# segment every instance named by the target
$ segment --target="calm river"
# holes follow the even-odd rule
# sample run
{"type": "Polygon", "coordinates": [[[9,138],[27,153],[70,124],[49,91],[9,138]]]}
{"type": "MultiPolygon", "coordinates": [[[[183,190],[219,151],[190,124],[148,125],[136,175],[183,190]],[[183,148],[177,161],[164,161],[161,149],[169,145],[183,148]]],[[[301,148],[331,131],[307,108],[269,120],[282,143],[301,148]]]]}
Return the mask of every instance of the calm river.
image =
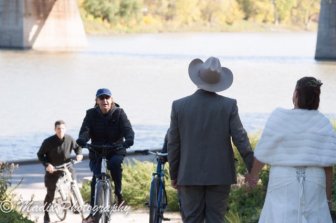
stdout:
{"type": "Polygon", "coordinates": [[[134,127],[136,134],[136,141],[133,150],[160,148],[169,123],[171,102],[176,99],[192,93],[197,89],[189,79],[187,71],[189,62],[196,57],[204,60],[211,56],[219,57],[223,66],[231,68],[234,74],[234,81],[231,88],[220,94],[237,99],[242,121],[249,134],[261,131],[270,112],[277,107],[291,108],[291,97],[296,80],[305,75],[313,75],[323,81],[320,110],[331,118],[336,118],[336,62],[317,62],[313,59],[316,41],[316,33],[186,33],[182,34],[153,34],[119,35],[107,37],[89,37],[89,46],[81,51],[70,53],[53,53],[49,52],[0,50],[0,140],[1,160],[15,160],[35,158],[38,149],[43,139],[52,134],[54,120],[63,119],[67,122],[69,134],[76,138],[86,110],[93,106],[95,93],[98,88],[106,87],[111,89],[114,98],[125,110],[134,127]]]}

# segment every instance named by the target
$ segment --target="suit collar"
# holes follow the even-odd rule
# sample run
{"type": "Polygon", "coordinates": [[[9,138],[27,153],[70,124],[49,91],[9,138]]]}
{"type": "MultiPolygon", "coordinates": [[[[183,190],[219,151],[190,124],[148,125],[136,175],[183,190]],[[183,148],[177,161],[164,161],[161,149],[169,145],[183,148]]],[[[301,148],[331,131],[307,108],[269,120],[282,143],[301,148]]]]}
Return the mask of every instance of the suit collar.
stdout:
{"type": "Polygon", "coordinates": [[[199,94],[206,95],[218,95],[214,92],[212,92],[201,89],[199,89],[193,94],[196,94],[201,95],[199,94]]]}

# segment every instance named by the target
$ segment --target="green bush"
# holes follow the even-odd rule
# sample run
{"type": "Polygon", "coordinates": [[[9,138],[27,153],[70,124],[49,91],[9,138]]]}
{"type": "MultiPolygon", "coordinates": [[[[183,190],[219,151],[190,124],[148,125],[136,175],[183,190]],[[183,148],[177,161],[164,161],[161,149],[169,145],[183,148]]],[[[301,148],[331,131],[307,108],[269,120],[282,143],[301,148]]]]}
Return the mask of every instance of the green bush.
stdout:
{"type": "Polygon", "coordinates": [[[16,202],[13,198],[13,196],[9,191],[8,193],[8,189],[10,185],[10,179],[13,172],[13,170],[17,167],[13,164],[5,163],[0,162],[0,222],[3,223],[32,223],[34,222],[30,220],[20,212],[13,207],[16,207],[16,202]],[[4,210],[8,210],[9,211],[4,211],[4,210]]]}
{"type": "Polygon", "coordinates": [[[1,211],[0,212],[0,222],[3,223],[34,223],[34,222],[30,220],[26,217],[22,215],[23,214],[15,210],[12,211],[8,213],[5,213],[1,211]]]}
{"type": "Polygon", "coordinates": [[[154,166],[153,163],[145,162],[134,161],[134,164],[127,164],[123,166],[123,195],[128,204],[132,206],[137,208],[144,207],[146,202],[148,202],[150,184],[151,180],[151,175],[154,170],[154,166]]]}
{"type": "Polygon", "coordinates": [[[241,218],[237,212],[234,212],[229,210],[226,214],[225,217],[225,222],[230,223],[239,223],[243,222],[241,220],[241,218]]]}
{"type": "Polygon", "coordinates": [[[0,162],[0,202],[7,200],[7,190],[10,185],[10,179],[12,172],[14,168],[14,164],[12,164],[4,163],[0,162]]]}
{"type": "Polygon", "coordinates": [[[263,185],[259,185],[253,189],[249,189],[244,186],[240,186],[234,185],[231,190],[229,198],[229,204],[228,202],[229,211],[228,216],[233,213],[239,217],[242,223],[246,222],[251,223],[258,222],[259,216],[264,203],[265,193],[266,192],[263,185]]]}
{"type": "Polygon", "coordinates": [[[332,196],[331,201],[332,199],[332,204],[333,210],[336,210],[336,191],[335,193],[336,187],[336,166],[333,166],[333,175],[332,190],[332,196]]]}
{"type": "Polygon", "coordinates": [[[82,195],[82,197],[85,203],[90,203],[90,197],[91,185],[91,181],[84,183],[80,189],[80,191],[82,195]]]}
{"type": "MultiPolygon", "coordinates": [[[[332,203],[333,211],[335,211],[336,207],[336,191],[335,193],[336,187],[336,166],[333,166],[333,176],[332,191],[332,203]]],[[[336,120],[333,120],[331,121],[334,129],[336,132],[336,120]]]]}
{"type": "MultiPolygon", "coordinates": [[[[134,160],[132,164],[127,164],[123,166],[123,194],[126,201],[132,206],[137,208],[146,207],[145,204],[149,202],[149,195],[150,185],[152,177],[152,173],[155,172],[156,164],[151,162],[142,162],[134,160]]],[[[165,174],[166,190],[168,202],[167,211],[179,211],[178,203],[177,192],[170,184],[170,180],[168,172],[169,167],[166,163],[165,168],[165,174]]]]}

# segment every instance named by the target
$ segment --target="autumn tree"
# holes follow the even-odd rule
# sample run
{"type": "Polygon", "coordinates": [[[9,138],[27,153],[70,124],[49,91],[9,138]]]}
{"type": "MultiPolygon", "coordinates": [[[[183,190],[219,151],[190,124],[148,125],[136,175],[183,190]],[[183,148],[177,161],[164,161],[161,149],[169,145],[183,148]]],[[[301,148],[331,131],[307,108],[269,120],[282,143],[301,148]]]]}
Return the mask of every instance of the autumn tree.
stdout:
{"type": "Polygon", "coordinates": [[[123,21],[127,21],[137,16],[140,12],[142,7],[139,1],[135,0],[84,0],[83,2],[83,6],[85,10],[95,18],[99,18],[110,23],[114,22],[123,21]]]}
{"type": "Polygon", "coordinates": [[[320,7],[320,0],[299,0],[301,1],[297,1],[295,6],[292,10],[291,20],[293,24],[302,25],[308,30],[310,25],[313,20],[317,20],[319,15],[320,7]]]}

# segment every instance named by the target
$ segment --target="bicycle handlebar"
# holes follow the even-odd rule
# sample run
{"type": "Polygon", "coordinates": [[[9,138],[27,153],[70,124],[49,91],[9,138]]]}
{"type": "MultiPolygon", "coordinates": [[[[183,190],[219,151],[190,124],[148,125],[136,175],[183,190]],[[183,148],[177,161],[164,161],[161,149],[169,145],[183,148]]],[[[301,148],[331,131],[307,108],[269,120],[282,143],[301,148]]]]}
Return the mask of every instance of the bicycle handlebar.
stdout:
{"type": "Polygon", "coordinates": [[[123,145],[118,143],[119,144],[105,145],[99,145],[91,144],[87,143],[84,147],[93,152],[96,154],[104,156],[110,152],[116,152],[124,148],[123,145]]]}
{"type": "Polygon", "coordinates": [[[148,151],[149,153],[157,156],[158,157],[165,157],[169,154],[168,153],[156,152],[148,151]]]}
{"type": "Polygon", "coordinates": [[[60,165],[54,166],[54,169],[57,170],[61,170],[65,169],[65,168],[81,162],[82,161],[79,161],[71,159],[70,161],[60,165]]]}

